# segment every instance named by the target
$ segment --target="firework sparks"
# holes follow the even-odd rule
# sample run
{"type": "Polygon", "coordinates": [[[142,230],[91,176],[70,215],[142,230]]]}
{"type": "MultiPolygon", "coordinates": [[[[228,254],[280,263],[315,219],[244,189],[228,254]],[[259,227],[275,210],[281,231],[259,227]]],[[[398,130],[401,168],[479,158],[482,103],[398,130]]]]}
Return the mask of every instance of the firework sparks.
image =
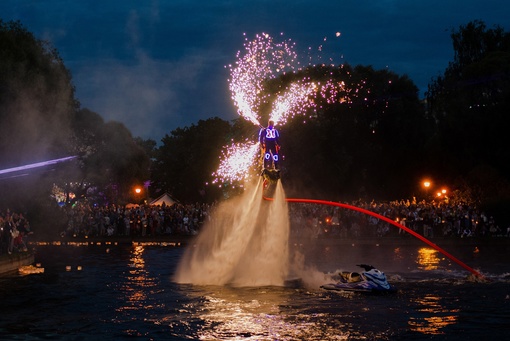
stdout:
{"type": "MultiPolygon", "coordinates": [[[[254,41],[248,41],[245,37],[244,54],[239,51],[237,55],[238,59],[234,66],[229,66],[231,75],[229,87],[232,95],[232,99],[240,116],[257,126],[261,126],[258,112],[262,104],[270,100],[270,95],[266,94],[264,86],[268,81],[282,75],[299,70],[300,63],[294,50],[294,44],[289,41],[277,43],[267,34],[256,35],[254,41]]],[[[299,115],[303,115],[315,106],[315,101],[318,96],[322,97],[328,103],[334,102],[339,96],[339,91],[344,89],[345,84],[326,81],[322,84],[313,82],[308,79],[302,79],[291,84],[273,98],[271,111],[269,117],[281,126],[285,124],[289,119],[299,115]]],[[[257,142],[234,143],[224,147],[219,168],[214,174],[216,178],[213,182],[226,182],[241,181],[250,177],[250,171],[255,168],[259,146],[257,142]]],[[[343,102],[348,99],[342,98],[338,101],[343,102]]]]}
{"type": "Polygon", "coordinates": [[[278,74],[292,71],[297,54],[293,50],[293,46],[289,42],[275,43],[271,37],[267,34],[261,35],[257,35],[254,41],[247,41],[244,46],[245,48],[245,53],[243,57],[239,58],[240,52],[237,53],[238,60],[235,67],[230,67],[231,74],[230,87],[232,94],[232,98],[238,109],[238,114],[254,124],[260,126],[259,118],[256,111],[265,99],[263,95],[264,88],[262,83],[270,79],[275,78],[278,74]]]}
{"type": "Polygon", "coordinates": [[[251,141],[247,141],[244,143],[233,143],[223,149],[223,153],[218,170],[213,174],[216,178],[212,183],[217,183],[220,179],[225,182],[233,182],[245,180],[250,168],[256,164],[257,155],[259,154],[260,148],[258,143],[251,141]]]}
{"type": "Polygon", "coordinates": [[[314,104],[312,97],[317,91],[317,86],[313,83],[304,84],[294,83],[282,94],[278,95],[274,102],[270,117],[274,122],[280,125],[284,125],[288,119],[303,113],[314,104]]]}

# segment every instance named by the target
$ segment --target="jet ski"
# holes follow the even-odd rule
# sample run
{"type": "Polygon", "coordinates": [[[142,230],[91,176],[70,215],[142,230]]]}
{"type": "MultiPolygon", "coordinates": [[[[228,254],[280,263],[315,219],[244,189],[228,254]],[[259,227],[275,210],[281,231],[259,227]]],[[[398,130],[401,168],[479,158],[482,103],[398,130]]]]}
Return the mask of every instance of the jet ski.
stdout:
{"type": "Polygon", "coordinates": [[[330,290],[354,292],[369,293],[391,293],[396,292],[395,288],[387,282],[387,279],[385,274],[371,265],[359,264],[358,266],[364,269],[364,271],[360,273],[356,272],[342,272],[337,275],[338,281],[335,283],[326,284],[321,286],[322,289],[330,290]]]}

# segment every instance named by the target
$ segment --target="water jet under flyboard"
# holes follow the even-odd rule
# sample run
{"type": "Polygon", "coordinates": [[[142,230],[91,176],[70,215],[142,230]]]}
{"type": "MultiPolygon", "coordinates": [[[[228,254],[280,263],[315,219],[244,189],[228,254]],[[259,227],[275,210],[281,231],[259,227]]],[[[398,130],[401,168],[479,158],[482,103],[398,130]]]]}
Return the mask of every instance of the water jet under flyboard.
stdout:
{"type": "Polygon", "coordinates": [[[179,283],[189,283],[199,285],[267,286],[284,286],[289,272],[289,252],[288,243],[290,226],[288,215],[288,207],[281,181],[273,182],[274,192],[273,201],[263,201],[264,177],[259,177],[258,182],[248,187],[242,195],[221,203],[212,211],[210,220],[204,224],[203,228],[194,242],[188,246],[177,268],[174,280],[179,283]]]}

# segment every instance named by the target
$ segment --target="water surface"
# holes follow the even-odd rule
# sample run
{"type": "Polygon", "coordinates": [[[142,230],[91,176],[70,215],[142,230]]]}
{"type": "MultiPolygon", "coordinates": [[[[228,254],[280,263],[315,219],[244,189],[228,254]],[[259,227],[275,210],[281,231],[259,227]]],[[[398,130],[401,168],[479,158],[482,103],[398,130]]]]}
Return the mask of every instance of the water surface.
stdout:
{"type": "Polygon", "coordinates": [[[0,279],[0,301],[2,305],[0,324],[0,340],[87,340],[91,339],[192,340],[462,340],[506,337],[509,331],[510,309],[510,265],[501,257],[508,254],[506,243],[479,247],[477,252],[471,244],[451,246],[449,251],[490,278],[490,284],[467,280],[469,273],[434,250],[415,243],[403,242],[381,243],[351,243],[330,241],[290,241],[290,253],[303,257],[305,279],[288,282],[286,286],[251,287],[205,286],[174,283],[173,276],[185,249],[170,244],[126,245],[107,244],[74,246],[68,245],[36,245],[36,260],[46,271],[42,274],[25,276],[11,275],[0,279]],[[356,270],[355,263],[369,262],[382,270],[399,290],[395,295],[371,296],[327,291],[305,284],[320,281],[319,275],[338,270],[356,270]]]}

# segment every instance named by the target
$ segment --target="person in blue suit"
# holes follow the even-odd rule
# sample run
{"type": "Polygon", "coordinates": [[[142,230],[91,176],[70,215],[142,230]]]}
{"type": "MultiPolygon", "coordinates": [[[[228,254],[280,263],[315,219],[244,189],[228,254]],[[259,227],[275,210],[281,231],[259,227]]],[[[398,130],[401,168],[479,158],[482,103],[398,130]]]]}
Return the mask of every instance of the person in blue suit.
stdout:
{"type": "Polygon", "coordinates": [[[259,133],[259,141],[261,145],[264,155],[264,169],[271,169],[274,165],[274,169],[279,170],[279,155],[278,153],[280,148],[279,141],[280,136],[279,131],[275,128],[273,120],[269,120],[267,128],[262,128],[259,133]]]}

